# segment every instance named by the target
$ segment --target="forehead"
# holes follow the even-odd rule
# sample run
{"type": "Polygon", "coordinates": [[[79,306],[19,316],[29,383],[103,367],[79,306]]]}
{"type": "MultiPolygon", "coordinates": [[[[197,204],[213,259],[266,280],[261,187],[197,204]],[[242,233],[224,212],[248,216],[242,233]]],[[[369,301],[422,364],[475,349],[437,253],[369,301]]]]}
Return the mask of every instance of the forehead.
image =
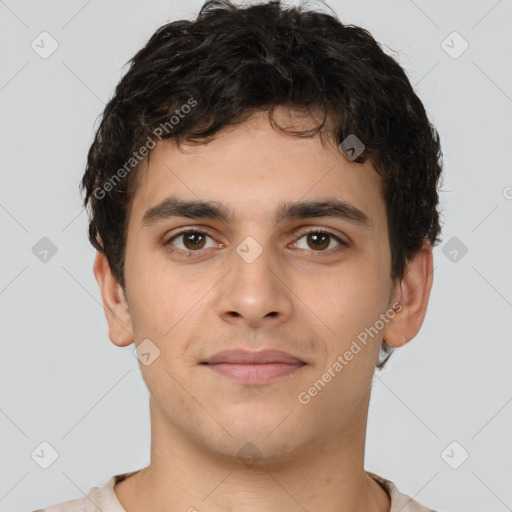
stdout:
{"type": "Polygon", "coordinates": [[[241,124],[229,127],[217,133],[214,140],[204,145],[177,144],[174,139],[161,140],[152,151],[150,159],[141,170],[134,196],[130,215],[140,224],[146,212],[169,197],[217,202],[222,204],[231,221],[243,220],[256,221],[275,219],[284,203],[306,201],[329,197],[341,200],[365,213],[374,227],[380,218],[385,217],[385,205],[381,190],[381,179],[368,159],[364,164],[350,162],[333,143],[323,144],[319,136],[301,138],[280,132],[272,127],[267,117],[260,112],[241,124]]]}

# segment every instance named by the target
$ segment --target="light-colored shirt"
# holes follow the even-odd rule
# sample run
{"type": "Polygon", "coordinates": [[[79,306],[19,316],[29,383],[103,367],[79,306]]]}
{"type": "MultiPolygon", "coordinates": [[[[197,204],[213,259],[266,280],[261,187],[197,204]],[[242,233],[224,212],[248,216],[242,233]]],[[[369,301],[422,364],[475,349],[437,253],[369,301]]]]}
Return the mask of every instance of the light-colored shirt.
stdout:
{"type": "MultiPolygon", "coordinates": [[[[121,474],[112,476],[105,484],[100,487],[95,487],[91,488],[86,498],[76,499],[64,502],[42,509],[32,512],[98,512],[99,509],[103,512],[126,512],[120,503],[114,491],[114,485],[137,472],[137,471],[121,474]]],[[[390,512],[436,512],[433,510],[423,506],[406,495],[399,492],[394,483],[370,472],[366,472],[382,486],[389,496],[391,504],[390,512]]]]}

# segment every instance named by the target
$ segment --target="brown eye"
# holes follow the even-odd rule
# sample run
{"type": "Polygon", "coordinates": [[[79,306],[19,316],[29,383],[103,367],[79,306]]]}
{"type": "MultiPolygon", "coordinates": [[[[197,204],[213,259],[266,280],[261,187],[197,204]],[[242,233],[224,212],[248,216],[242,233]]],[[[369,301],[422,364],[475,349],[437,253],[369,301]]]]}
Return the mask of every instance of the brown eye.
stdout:
{"type": "Polygon", "coordinates": [[[163,244],[178,252],[197,252],[205,248],[206,248],[207,238],[211,238],[207,233],[196,230],[187,230],[176,234],[163,244]],[[181,244],[177,242],[181,240],[181,244]]]}
{"type": "Polygon", "coordinates": [[[204,247],[205,242],[205,238],[204,234],[196,232],[192,232],[188,233],[182,234],[185,247],[190,250],[200,249],[204,247]]]}
{"type": "Polygon", "coordinates": [[[323,233],[311,233],[306,235],[308,244],[310,248],[317,249],[326,249],[329,245],[330,240],[330,236],[323,233]]]}
{"type": "Polygon", "coordinates": [[[333,252],[343,247],[348,247],[348,244],[339,237],[328,231],[316,229],[308,232],[302,233],[298,241],[293,246],[313,252],[333,252]],[[299,241],[304,238],[306,243],[301,246],[299,241]],[[336,244],[328,250],[333,241],[336,244]]]}

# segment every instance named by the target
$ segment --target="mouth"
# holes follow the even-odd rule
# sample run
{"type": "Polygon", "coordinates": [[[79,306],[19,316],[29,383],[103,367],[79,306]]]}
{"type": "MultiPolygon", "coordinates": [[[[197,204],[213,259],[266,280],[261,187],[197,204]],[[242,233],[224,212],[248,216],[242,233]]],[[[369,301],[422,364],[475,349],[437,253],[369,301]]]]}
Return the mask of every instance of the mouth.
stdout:
{"type": "Polygon", "coordinates": [[[206,361],[201,363],[214,372],[220,375],[237,381],[246,384],[264,384],[286,376],[292,376],[303,367],[307,364],[296,357],[281,351],[273,350],[265,350],[254,352],[243,350],[229,350],[218,353],[206,361]]]}

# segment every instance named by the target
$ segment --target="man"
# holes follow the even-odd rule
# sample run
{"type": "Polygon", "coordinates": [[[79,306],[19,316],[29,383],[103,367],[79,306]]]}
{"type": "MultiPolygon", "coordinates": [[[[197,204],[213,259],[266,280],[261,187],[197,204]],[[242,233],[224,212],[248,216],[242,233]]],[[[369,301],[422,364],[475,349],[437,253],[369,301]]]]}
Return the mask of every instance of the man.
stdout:
{"type": "Polygon", "coordinates": [[[88,497],[43,509],[48,512],[101,510],[105,512],[176,511],[265,511],[388,512],[429,510],[399,491],[393,483],[364,469],[365,434],[374,367],[383,367],[392,350],[412,340],[423,324],[433,279],[432,247],[440,240],[437,185],[442,171],[439,138],[401,67],[361,28],[342,25],[334,16],[271,2],[241,8],[225,1],[207,1],[195,21],[177,21],[161,27],[135,56],[107,107],[89,154],[82,185],[91,215],[88,235],[97,252],[93,270],[101,290],[111,341],[120,348],[135,344],[142,374],[150,393],[151,461],[147,468],[113,477],[103,485],[90,490],[88,497]]]}

